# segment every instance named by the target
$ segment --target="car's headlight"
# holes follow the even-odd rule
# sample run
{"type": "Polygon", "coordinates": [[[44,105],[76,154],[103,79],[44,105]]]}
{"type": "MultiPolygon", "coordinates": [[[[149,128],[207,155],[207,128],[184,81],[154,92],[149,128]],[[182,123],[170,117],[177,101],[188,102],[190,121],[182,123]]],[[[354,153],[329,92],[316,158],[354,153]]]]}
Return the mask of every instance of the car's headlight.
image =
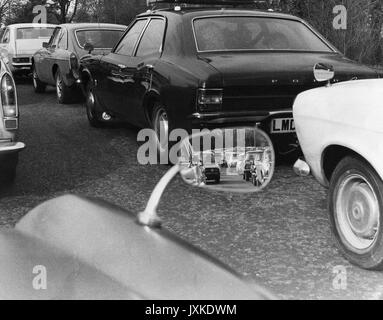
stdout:
{"type": "Polygon", "coordinates": [[[17,117],[18,115],[16,93],[15,85],[11,76],[7,73],[5,73],[2,78],[1,81],[1,102],[3,110],[3,113],[5,117],[17,117]]]}
{"type": "Polygon", "coordinates": [[[198,89],[197,96],[197,105],[198,111],[204,112],[209,111],[217,111],[221,110],[222,106],[223,98],[223,90],[221,89],[198,89]]]}

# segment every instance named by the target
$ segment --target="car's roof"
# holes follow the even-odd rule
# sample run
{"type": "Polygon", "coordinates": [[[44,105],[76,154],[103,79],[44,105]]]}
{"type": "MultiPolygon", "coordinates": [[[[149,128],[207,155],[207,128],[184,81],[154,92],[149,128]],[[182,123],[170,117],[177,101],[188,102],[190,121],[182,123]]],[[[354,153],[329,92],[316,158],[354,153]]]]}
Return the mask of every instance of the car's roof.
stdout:
{"type": "Polygon", "coordinates": [[[124,25],[115,24],[101,23],[71,23],[69,24],[62,24],[58,26],[63,27],[64,27],[69,30],[81,29],[86,28],[98,28],[117,29],[125,29],[128,27],[124,25]]]}
{"type": "Polygon", "coordinates": [[[180,10],[176,10],[173,8],[153,10],[148,11],[139,15],[139,17],[154,15],[176,15],[196,17],[200,16],[219,15],[248,15],[277,18],[292,19],[299,21],[301,21],[301,19],[295,16],[278,12],[270,11],[258,10],[234,8],[203,7],[185,7],[180,10]]]}
{"type": "Polygon", "coordinates": [[[37,27],[35,28],[54,27],[58,26],[53,24],[48,24],[30,23],[21,23],[20,24],[16,24],[8,25],[7,28],[13,29],[24,28],[37,27]]]}

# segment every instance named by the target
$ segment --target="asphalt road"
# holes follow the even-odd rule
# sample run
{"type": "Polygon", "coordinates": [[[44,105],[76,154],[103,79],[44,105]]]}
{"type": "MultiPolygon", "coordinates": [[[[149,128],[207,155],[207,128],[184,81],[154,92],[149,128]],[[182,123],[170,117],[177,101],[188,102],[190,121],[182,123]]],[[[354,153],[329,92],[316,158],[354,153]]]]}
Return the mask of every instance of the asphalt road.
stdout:
{"type": "MultiPolygon", "coordinates": [[[[326,205],[326,191],[311,178],[297,178],[289,167],[278,167],[274,179],[266,190],[260,194],[238,195],[210,192],[186,186],[179,178],[172,182],[165,194],[160,207],[160,213],[167,228],[230,265],[234,269],[254,279],[283,299],[381,299],[383,295],[383,274],[364,271],[349,265],[340,255],[334,246],[328,223],[326,205]],[[346,271],[347,281],[337,282],[335,270],[346,271]]],[[[136,159],[138,144],[136,140],[138,130],[123,126],[101,129],[93,129],[88,125],[83,108],[79,105],[57,105],[53,90],[43,95],[34,94],[30,82],[18,80],[18,84],[21,119],[20,140],[26,143],[28,148],[22,153],[17,179],[13,189],[5,190],[0,196],[0,227],[10,228],[31,209],[43,201],[64,194],[71,193],[101,198],[119,205],[133,212],[138,212],[144,209],[147,200],[156,183],[168,168],[163,166],[140,166],[136,159]]]]}

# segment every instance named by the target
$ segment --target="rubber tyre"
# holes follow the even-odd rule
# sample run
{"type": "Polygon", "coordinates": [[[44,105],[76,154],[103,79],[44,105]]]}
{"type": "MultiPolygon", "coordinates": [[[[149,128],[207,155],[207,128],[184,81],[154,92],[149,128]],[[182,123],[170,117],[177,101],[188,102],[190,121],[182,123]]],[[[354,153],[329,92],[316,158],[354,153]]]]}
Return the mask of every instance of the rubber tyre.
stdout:
{"type": "Polygon", "coordinates": [[[66,85],[61,74],[61,73],[60,69],[58,69],[55,76],[57,100],[59,104],[67,104],[72,103],[76,95],[76,92],[71,88],[66,85]],[[60,85],[60,90],[59,88],[60,85]]]}
{"type": "Polygon", "coordinates": [[[35,65],[33,65],[32,70],[32,75],[33,85],[35,93],[44,93],[46,89],[46,84],[40,81],[39,77],[38,76],[37,72],[35,68],[35,65]]]}
{"type": "Polygon", "coordinates": [[[341,161],[336,168],[331,178],[328,205],[329,205],[329,216],[332,230],[337,247],[346,259],[353,264],[364,269],[383,271],[383,234],[382,230],[383,226],[383,182],[376,172],[366,161],[355,156],[348,156],[341,161]],[[357,253],[353,251],[348,247],[352,245],[347,240],[338,226],[336,215],[336,200],[343,182],[345,182],[347,178],[356,174],[364,178],[373,190],[376,196],[378,203],[379,212],[378,216],[380,224],[377,233],[375,242],[363,252],[357,253]]]}

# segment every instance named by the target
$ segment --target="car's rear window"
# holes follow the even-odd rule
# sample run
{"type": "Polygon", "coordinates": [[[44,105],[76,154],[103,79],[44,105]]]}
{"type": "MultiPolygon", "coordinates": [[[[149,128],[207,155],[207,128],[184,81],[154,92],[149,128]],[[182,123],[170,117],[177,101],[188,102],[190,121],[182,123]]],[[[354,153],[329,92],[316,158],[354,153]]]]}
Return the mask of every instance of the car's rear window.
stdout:
{"type": "Polygon", "coordinates": [[[301,22],[292,20],[277,18],[253,17],[209,17],[199,18],[194,20],[194,30],[196,41],[198,51],[222,51],[245,50],[269,50],[276,51],[280,50],[299,51],[328,52],[334,51],[309,28],[301,22]]]}
{"type": "Polygon", "coordinates": [[[37,27],[30,27],[28,28],[21,28],[17,29],[16,35],[16,39],[18,40],[37,39],[49,39],[52,35],[55,28],[37,27]]]}
{"type": "Polygon", "coordinates": [[[89,29],[85,30],[76,30],[76,36],[78,44],[83,49],[86,43],[92,44],[94,48],[99,49],[112,49],[117,43],[123,34],[125,30],[118,30],[96,29],[89,29]]]}

